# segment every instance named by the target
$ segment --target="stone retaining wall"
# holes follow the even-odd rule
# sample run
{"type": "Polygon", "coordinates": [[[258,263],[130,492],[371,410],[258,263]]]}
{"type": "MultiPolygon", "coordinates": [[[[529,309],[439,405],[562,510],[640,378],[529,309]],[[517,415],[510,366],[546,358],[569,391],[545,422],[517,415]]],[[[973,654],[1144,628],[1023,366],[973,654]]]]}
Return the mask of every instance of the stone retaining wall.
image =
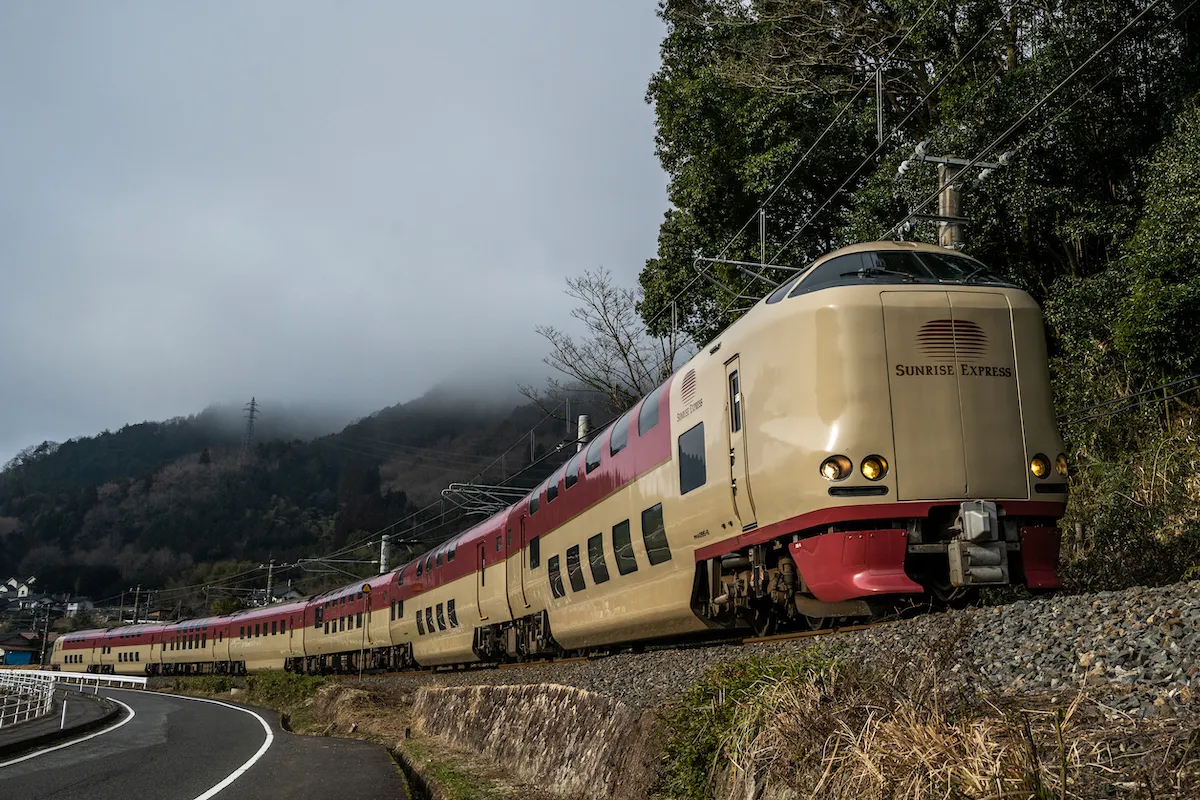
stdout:
{"type": "Polygon", "coordinates": [[[436,735],[497,762],[505,768],[553,792],[570,797],[624,800],[647,797],[656,776],[658,753],[653,715],[633,710],[618,700],[571,687],[553,684],[424,688],[417,691],[413,711],[418,726],[427,734],[436,735]]]}

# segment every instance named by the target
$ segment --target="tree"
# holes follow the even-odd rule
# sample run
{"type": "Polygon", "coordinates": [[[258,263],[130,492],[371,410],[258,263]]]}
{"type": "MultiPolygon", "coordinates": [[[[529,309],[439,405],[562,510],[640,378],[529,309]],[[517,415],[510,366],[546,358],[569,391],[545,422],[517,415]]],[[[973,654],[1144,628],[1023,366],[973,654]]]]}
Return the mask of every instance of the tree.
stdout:
{"type": "Polygon", "coordinates": [[[667,379],[673,372],[677,356],[682,352],[682,339],[676,331],[668,331],[662,336],[650,336],[639,315],[640,292],[617,286],[605,267],[566,279],[566,294],[581,304],[572,310],[571,316],[583,325],[584,333],[578,337],[553,326],[539,325],[534,328],[549,344],[550,351],[543,361],[567,379],[549,378],[544,392],[525,385],[520,390],[536,402],[542,402],[545,395],[562,395],[583,388],[600,394],[613,412],[624,411],[667,379]]]}

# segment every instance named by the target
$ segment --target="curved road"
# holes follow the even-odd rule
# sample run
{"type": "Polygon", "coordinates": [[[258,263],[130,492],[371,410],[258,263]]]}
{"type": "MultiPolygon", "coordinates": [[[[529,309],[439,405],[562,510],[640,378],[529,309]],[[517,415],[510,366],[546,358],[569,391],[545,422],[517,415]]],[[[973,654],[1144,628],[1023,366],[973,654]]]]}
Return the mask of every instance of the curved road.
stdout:
{"type": "Polygon", "coordinates": [[[132,709],[114,727],[57,748],[0,762],[0,796],[53,800],[127,800],[276,800],[303,798],[307,800],[393,800],[406,797],[402,778],[383,747],[359,741],[291,735],[279,728],[277,715],[229,705],[147,691],[108,690],[100,692],[132,709]]]}

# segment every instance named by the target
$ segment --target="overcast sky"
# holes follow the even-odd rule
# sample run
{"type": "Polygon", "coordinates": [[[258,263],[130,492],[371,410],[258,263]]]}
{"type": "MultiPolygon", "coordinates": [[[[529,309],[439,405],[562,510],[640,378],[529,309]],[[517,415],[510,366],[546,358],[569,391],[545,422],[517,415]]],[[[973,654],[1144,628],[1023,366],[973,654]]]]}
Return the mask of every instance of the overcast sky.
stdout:
{"type": "Polygon", "coordinates": [[[566,323],[571,301],[562,294],[565,277],[602,264],[630,284],[653,248],[664,209],[666,178],[653,155],[653,109],[643,100],[664,30],[651,0],[439,2],[82,2],[2,4],[0,21],[0,464],[23,446],[198,411],[211,402],[250,398],[343,405],[359,413],[408,399],[455,372],[528,372],[544,354],[534,323],[566,323]]]}

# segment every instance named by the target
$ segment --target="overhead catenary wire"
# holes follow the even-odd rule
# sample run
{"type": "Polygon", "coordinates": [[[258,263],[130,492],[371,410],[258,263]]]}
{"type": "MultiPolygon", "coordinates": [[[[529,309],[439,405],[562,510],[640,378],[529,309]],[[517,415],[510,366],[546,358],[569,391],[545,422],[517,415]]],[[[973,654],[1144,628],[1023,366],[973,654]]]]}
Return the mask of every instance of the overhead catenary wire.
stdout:
{"type": "MultiPolygon", "coordinates": [[[[874,86],[874,81],[864,81],[855,94],[843,105],[834,118],[822,131],[808,148],[793,165],[741,227],[725,244],[714,261],[702,267],[697,266],[697,273],[656,312],[647,322],[647,327],[651,327],[667,310],[674,306],[699,279],[711,268],[712,264],[724,258],[732,246],[751,224],[763,214],[770,202],[805,161],[867,89],[874,86]]],[[[915,21],[886,55],[881,59],[876,71],[882,69],[882,63],[890,60],[924,20],[939,4],[940,0],[931,0],[915,21]]],[[[740,293],[722,285],[725,291],[735,295],[740,293]]]]}
{"type": "MultiPolygon", "coordinates": [[[[1164,0],[1153,0],[1150,4],[1136,15],[1052,89],[1025,112],[1010,126],[962,166],[961,171],[969,170],[985,158],[1014,133],[1039,109],[1077,78],[1097,58],[1125,36],[1133,27],[1161,4],[1164,0]]],[[[886,239],[892,236],[912,215],[932,202],[945,192],[945,187],[939,186],[937,190],[915,205],[904,219],[894,225],[877,238],[886,239]]]]}

